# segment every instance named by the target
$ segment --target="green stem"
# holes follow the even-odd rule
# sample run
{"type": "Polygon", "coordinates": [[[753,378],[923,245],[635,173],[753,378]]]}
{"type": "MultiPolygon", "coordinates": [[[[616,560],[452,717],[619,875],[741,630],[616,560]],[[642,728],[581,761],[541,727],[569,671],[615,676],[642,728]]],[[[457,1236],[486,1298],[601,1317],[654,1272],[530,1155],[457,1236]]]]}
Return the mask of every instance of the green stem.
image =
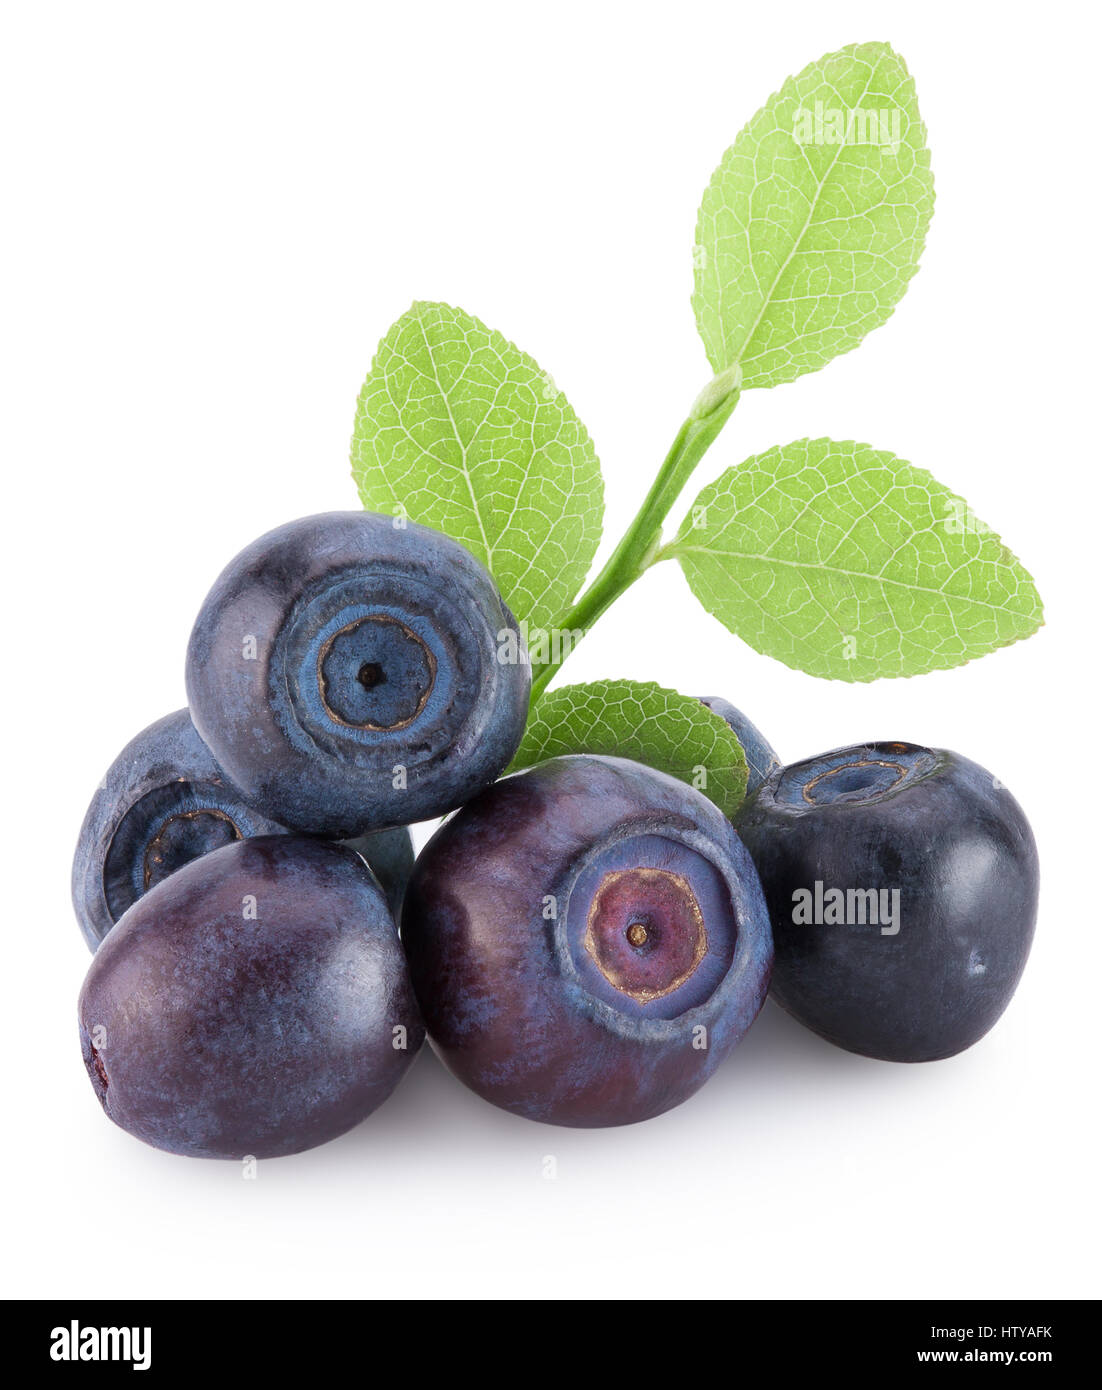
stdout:
{"type": "MultiPolygon", "coordinates": [[[[598,619],[648,568],[666,555],[661,549],[662,526],[701,458],[721,431],[738,401],[740,376],[737,367],[716,377],[701,394],[675,439],[642,506],[603,568],[571,607],[554,624],[555,631],[587,633],[598,619]]],[[[570,643],[559,660],[550,660],[541,666],[532,683],[531,701],[534,706],[576,643],[570,643]]]]}

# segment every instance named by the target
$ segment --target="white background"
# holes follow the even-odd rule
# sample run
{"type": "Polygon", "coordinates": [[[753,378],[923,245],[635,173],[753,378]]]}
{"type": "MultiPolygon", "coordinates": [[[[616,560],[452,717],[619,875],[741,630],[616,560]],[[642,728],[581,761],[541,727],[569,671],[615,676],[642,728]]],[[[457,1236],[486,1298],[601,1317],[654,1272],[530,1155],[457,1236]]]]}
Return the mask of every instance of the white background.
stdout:
{"type": "Polygon", "coordinates": [[[16,1296],[1082,1296],[1097,1294],[1099,943],[1097,760],[1098,38],[1088,7],[858,4],[192,4],[41,4],[7,8],[0,37],[3,212],[5,925],[3,966],[4,1286],[16,1296]],[[1028,810],[1041,847],[1044,892],[1035,950],[1019,993],[997,1030],[963,1057],[917,1068],[878,1063],[832,1049],[769,1007],[720,1076],[683,1108],[637,1128],[579,1133],[537,1126],[495,1110],[458,1085],[426,1050],[395,1097],[356,1133],[243,1180],[236,1164],[189,1161],[149,1150],[104,1120],[78,1058],[74,1001],[89,960],[68,906],[68,865],[86,803],[107,764],[136,730],[183,702],[182,652],[197,606],[222,564],[258,533],[300,514],[358,505],[346,460],[355,398],[379,337],[414,297],[451,300],[501,329],[550,371],[593,433],[607,477],[607,535],[619,535],[708,371],[689,308],[695,210],[712,169],[743,123],[784,79],[827,49],[888,38],[916,74],[939,199],[922,269],[894,317],[857,351],[791,385],[747,396],[690,488],[768,444],[823,434],[893,449],[960,491],[1034,572],[1049,620],[1036,638],[954,672],[861,687],[815,681],[754,653],[699,610],[674,565],[659,566],[607,617],[568,665],[569,680],[619,674],[727,696],[755,719],[788,760],[864,738],[903,738],[960,750],[1001,776],[1028,810]]]}

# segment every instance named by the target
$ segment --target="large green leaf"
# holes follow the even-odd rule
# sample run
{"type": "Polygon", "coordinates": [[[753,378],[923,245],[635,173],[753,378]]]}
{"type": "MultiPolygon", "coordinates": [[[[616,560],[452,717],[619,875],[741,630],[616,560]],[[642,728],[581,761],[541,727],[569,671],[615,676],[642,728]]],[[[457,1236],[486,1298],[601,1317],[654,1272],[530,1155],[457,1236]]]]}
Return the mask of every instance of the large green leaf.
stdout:
{"type": "Polygon", "coordinates": [[[913,84],[902,58],[884,43],[868,43],[829,53],[786,82],[740,133],[712,177],[699,211],[693,310],[714,371],[741,364],[744,389],[785,383],[849,350],[888,318],[916,269],[933,207],[933,180],[913,84]]]}
{"type": "Polygon", "coordinates": [[[743,800],[748,772],[742,746],[726,722],[694,698],[654,684],[620,680],[604,680],[588,684],[567,686],[545,693],[537,704],[511,769],[524,768],[558,755],[580,753],[617,756],[636,760],[686,782],[703,792],[730,817],[743,800]]]}
{"type": "Polygon", "coordinates": [[[705,608],[755,649],[814,675],[852,681],[911,675],[960,664],[1031,634],[1042,622],[1042,605],[1030,576],[997,536],[972,514],[965,503],[922,469],[862,443],[801,440],[751,458],[704,489],[667,553],[679,558],[689,583],[705,608]]]}
{"type": "Polygon", "coordinates": [[[382,512],[402,512],[459,540],[487,565],[516,616],[542,629],[575,597],[592,561],[601,533],[603,490],[599,465],[589,434],[548,374],[528,355],[463,310],[439,303],[417,303],[393,325],[381,342],[359,398],[352,447],[353,472],[365,508],[382,512]]]}

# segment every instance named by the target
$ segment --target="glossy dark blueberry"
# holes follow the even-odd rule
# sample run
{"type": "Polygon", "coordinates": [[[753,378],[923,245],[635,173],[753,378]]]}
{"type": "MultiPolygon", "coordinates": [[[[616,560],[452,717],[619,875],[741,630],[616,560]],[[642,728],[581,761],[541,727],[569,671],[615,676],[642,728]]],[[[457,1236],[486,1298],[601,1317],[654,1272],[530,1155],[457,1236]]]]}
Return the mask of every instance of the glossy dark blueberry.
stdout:
{"type": "Polygon", "coordinates": [[[747,796],[754,792],[768,776],[782,765],[778,755],[753,723],[723,697],[699,697],[700,702],[725,721],[737,736],[743,748],[748,767],[747,796]]]}
{"type": "MultiPolygon", "coordinates": [[[[186,863],[225,844],[260,835],[287,833],[285,828],[254,810],[231,785],[196,731],[186,708],[159,720],[136,736],[116,758],[91,802],[80,833],[72,871],[72,901],[84,938],[93,952],[125,911],[151,888],[186,863]]],[[[362,855],[379,878],[392,912],[397,914],[414,859],[412,840],[407,828],[369,833],[349,843],[362,855]]]]}
{"type": "Polygon", "coordinates": [[[402,931],[415,987],[433,1043],[455,1075],[485,1099],[528,1118],[570,1126],[607,1126],[647,1119],[683,1102],[701,1086],[750,1026],[765,998],[772,952],[766,909],[753,865],[730,825],[710,801],[681,782],[625,759],[578,755],[557,758],[499,782],[450,819],[421,852],[407,892],[402,931]]]}
{"type": "Polygon", "coordinates": [[[183,864],[220,846],[251,836],[279,833],[283,828],[248,805],[228,781],[196,731],[186,709],[164,717],[141,732],[118,755],[92,799],[80,833],[72,871],[72,901],[84,938],[93,952],[123,913],[150,889],[183,864]]]}
{"type": "Polygon", "coordinates": [[[989,772],[955,753],[904,743],[870,743],[832,752],[776,771],[736,814],[736,825],[759,870],[773,922],[776,956],[771,994],[795,1018],[843,1048],[877,1058],[906,1062],[932,1061],[959,1053],[982,1037],[1004,1012],[1022,973],[1032,941],[1038,899],[1038,860],[1032,833],[1019,804],[989,772]]]}
{"type": "Polygon", "coordinates": [[[521,739],[527,715],[530,670],[522,636],[487,572],[465,548],[437,531],[368,512],[317,515],[285,525],[255,541],[224,570],[205,601],[192,632],[187,661],[187,688],[193,721],[222,767],[246,797],[272,819],[298,830],[344,838],[444,814],[493,781],[510,761],[521,739]]]}
{"type": "Polygon", "coordinates": [[[359,857],[347,848],[287,834],[233,843],[191,862],[154,888],[129,910],[95,954],[80,996],[80,1044],[90,1080],[109,1118],[136,1137],[173,1153],[219,1158],[271,1157],[302,1151],[340,1135],[376,1109],[397,1085],[424,1038],[394,922],[375,879],[359,857]]]}

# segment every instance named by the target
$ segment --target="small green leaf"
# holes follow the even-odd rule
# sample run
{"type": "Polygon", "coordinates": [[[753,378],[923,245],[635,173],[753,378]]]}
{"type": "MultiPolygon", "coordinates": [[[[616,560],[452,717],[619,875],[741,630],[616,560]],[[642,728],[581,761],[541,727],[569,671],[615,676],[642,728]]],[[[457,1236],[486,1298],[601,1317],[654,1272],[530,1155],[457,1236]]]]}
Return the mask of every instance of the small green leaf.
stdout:
{"type": "Polygon", "coordinates": [[[1041,602],[1029,574],[993,532],[975,517],[964,502],[922,469],[862,443],[801,440],[750,458],[704,489],[666,554],[678,557],[691,587],[706,609],[756,650],[816,676],[853,681],[913,675],[958,665],[1032,634],[1043,622],[1041,602]]]}
{"type": "Polygon", "coordinates": [[[489,568],[515,616],[544,629],[575,596],[589,569],[601,535],[603,488],[598,460],[586,429],[548,374],[504,337],[461,310],[441,303],[417,303],[393,325],[381,342],[359,398],[352,445],[353,474],[366,509],[405,515],[457,538],[489,568]]]}
{"type": "Polygon", "coordinates": [[[933,207],[933,181],[913,82],[902,59],[886,44],[869,42],[826,55],[789,80],[752,119],[725,154],[704,195],[698,219],[693,307],[709,359],[716,373],[737,363],[743,371],[743,389],[774,386],[820,368],[834,357],[855,347],[869,331],[887,320],[917,267],[933,207]]]}
{"type": "Polygon", "coordinates": [[[638,761],[695,786],[730,817],[742,801],[747,781],[747,766],[742,747],[728,724],[695,699],[651,683],[609,680],[558,688],[540,697],[512,766],[514,771],[559,755],[582,753],[618,756],[638,761]]]}

